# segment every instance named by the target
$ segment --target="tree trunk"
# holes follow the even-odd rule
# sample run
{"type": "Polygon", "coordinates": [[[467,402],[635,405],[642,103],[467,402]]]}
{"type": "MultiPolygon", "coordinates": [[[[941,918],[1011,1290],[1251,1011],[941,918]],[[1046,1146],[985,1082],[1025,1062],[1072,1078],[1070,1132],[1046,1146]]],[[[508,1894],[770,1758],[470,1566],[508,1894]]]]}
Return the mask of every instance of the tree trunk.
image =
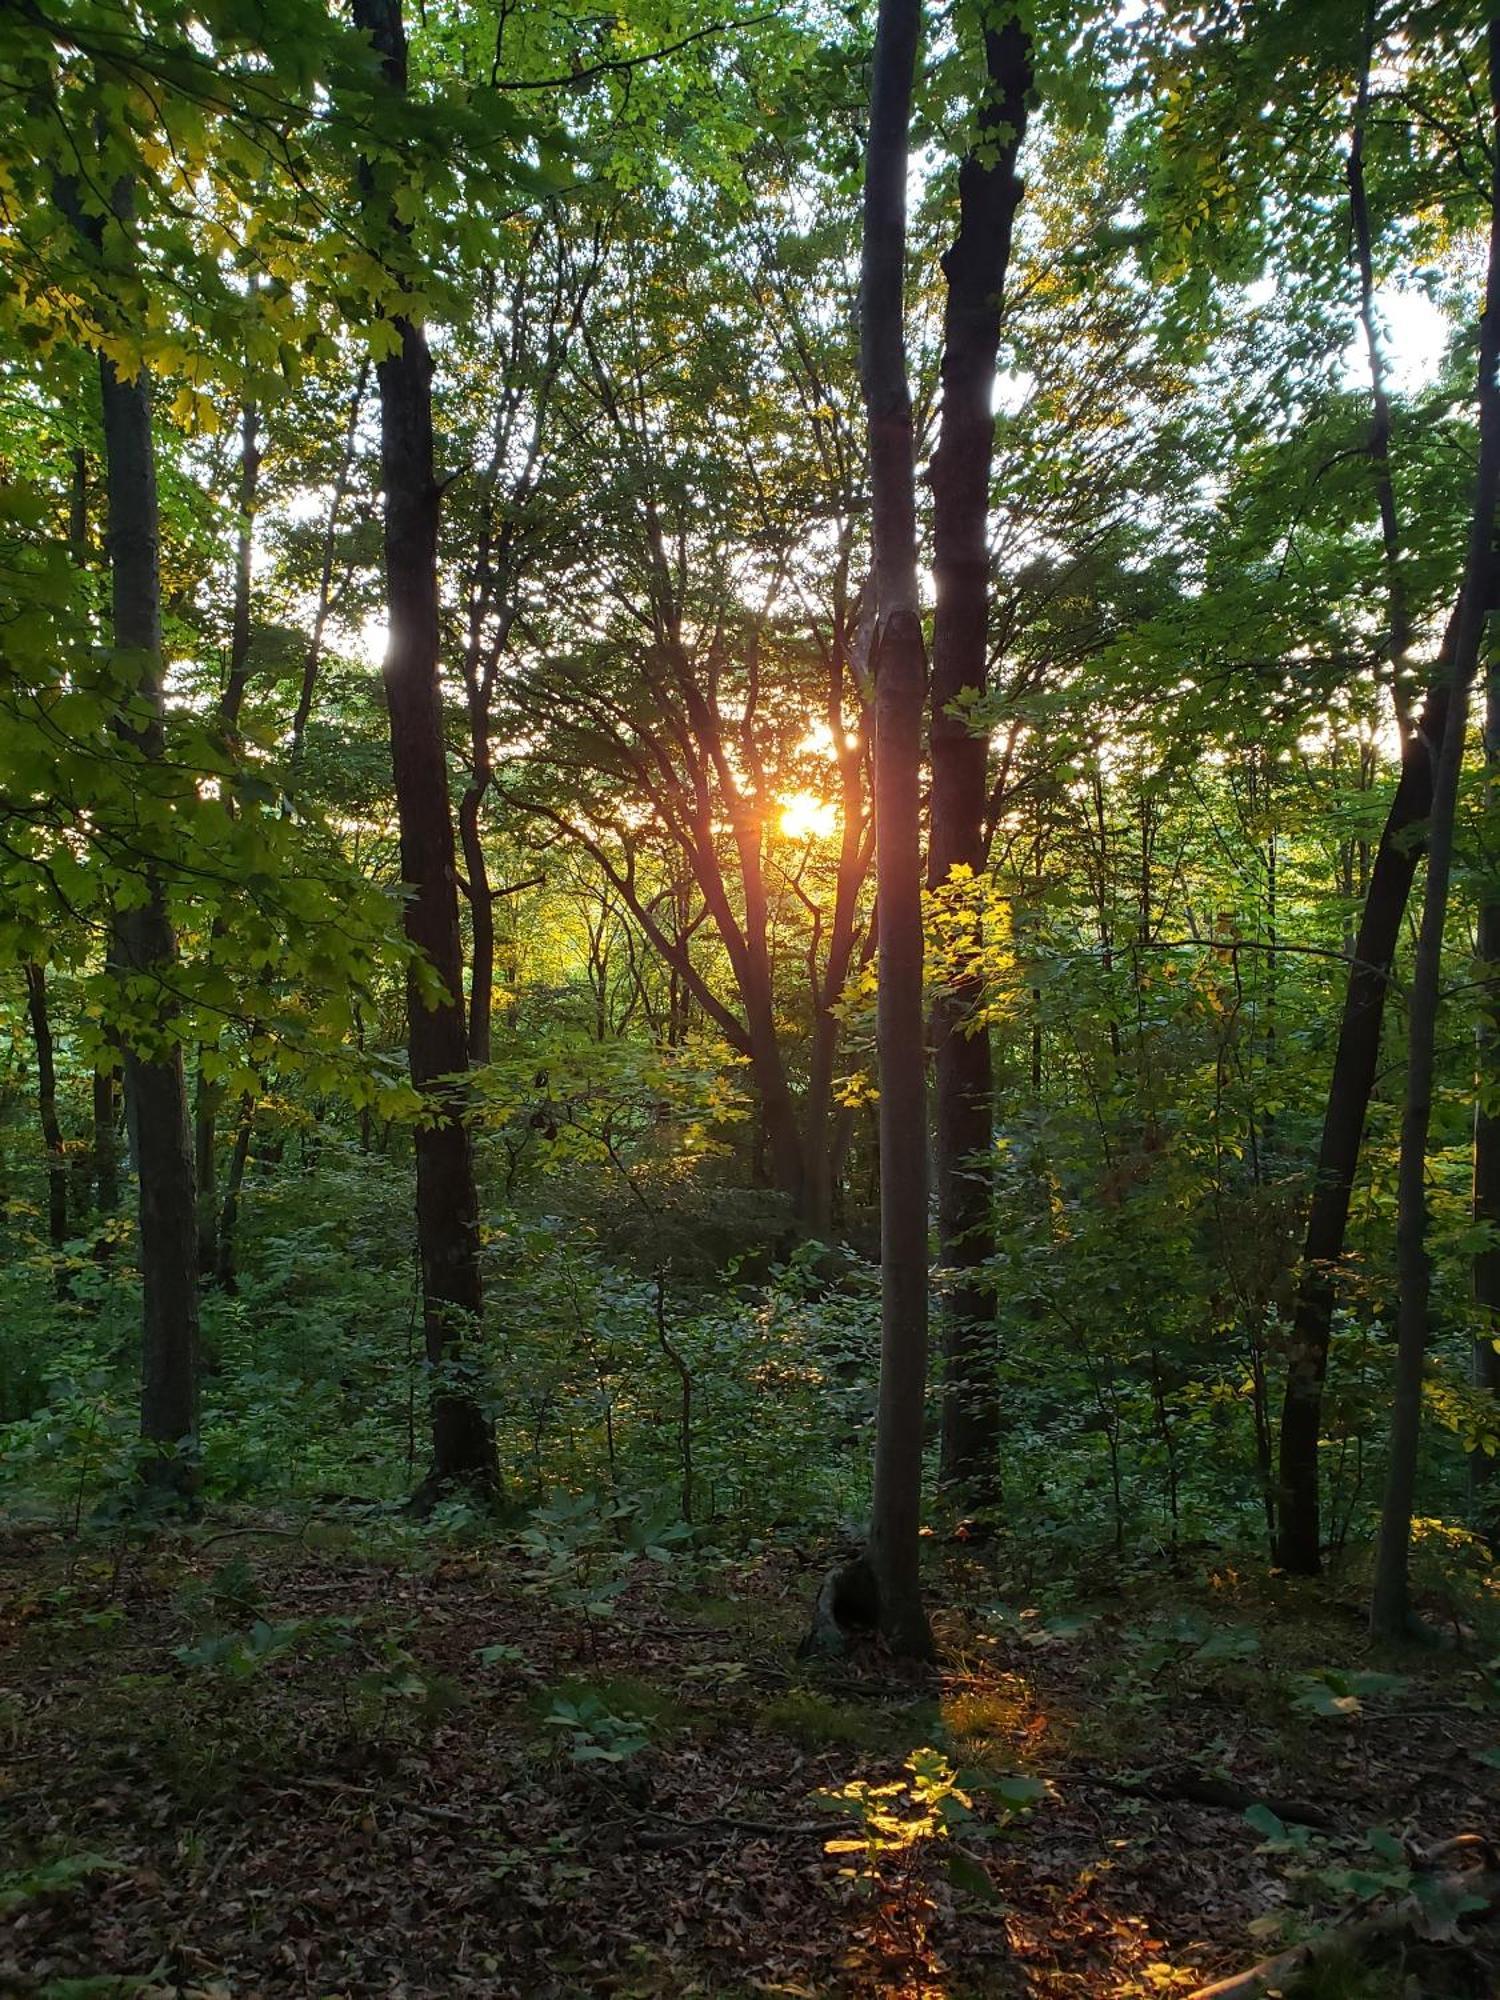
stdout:
{"type": "Polygon", "coordinates": [[[1316,1575],[1321,1565],[1318,1447],[1331,1326],[1353,1182],[1378,1061],[1389,975],[1424,842],[1420,834],[1432,805],[1433,749],[1444,737],[1456,621],[1450,625],[1416,728],[1412,728],[1410,677],[1411,624],[1402,559],[1402,540],[1391,459],[1391,413],[1375,297],[1373,247],[1364,170],[1364,145],[1374,41],[1374,15],[1368,20],[1347,170],[1352,248],[1359,281],[1360,315],[1370,371],[1371,415],[1368,449],[1379,511],[1389,627],[1386,647],[1402,747],[1401,775],[1367,887],[1361,921],[1350,951],[1351,964],[1327,1104],[1295,1305],[1280,1433],[1275,1551],[1278,1563],[1293,1574],[1316,1575]]]}
{"type": "Polygon", "coordinates": [[[1445,676],[1453,655],[1447,641],[1418,723],[1403,742],[1400,778],[1383,827],[1354,944],[1330,1080],[1294,1308],[1279,1438],[1277,1563],[1292,1574],[1316,1575],[1322,1562],[1318,1462],[1322,1399],[1338,1276],[1366,1116],[1377,1070],[1390,974],[1423,843],[1418,834],[1431,809],[1433,781],[1432,746],[1442,740],[1450,701],[1445,676]]]}
{"type": "MultiPolygon", "coordinates": [[[[194,1175],[181,1044],[141,1046],[131,1036],[124,1049],[125,1103],[139,1192],[140,1255],[143,1289],[142,1437],[164,1449],[195,1438],[197,1423],[198,1318],[194,1175]]],[[[156,484],[148,377],[143,371],[127,383],[103,356],[100,361],[114,646],[139,662],[138,700],[145,718],[123,732],[147,763],[165,757],[156,484]]],[[[122,980],[162,979],[177,963],[177,944],[160,875],[150,866],[142,904],[115,913],[111,958],[122,980]]],[[[191,1482],[187,1462],[161,1454],[149,1475],[179,1488],[191,1482]]]]}
{"type": "Polygon", "coordinates": [[[1434,774],[1427,874],[1409,1005],[1409,1048],[1398,1174],[1397,1266],[1398,1270],[1397,1353],[1390,1447],[1371,1610],[1371,1628],[1379,1637],[1400,1638],[1410,1624],[1409,1548],[1419,1446],[1422,1382],[1429,1333],[1430,1263],[1427,1248],[1427,1154],[1433,1093],[1444,931],[1454,846],[1456,807],[1466,740],[1469,691],[1485,636],[1497,495],[1500,491],[1500,144],[1500,19],[1491,19],[1487,32],[1492,132],[1492,217],[1478,377],[1480,432],[1478,478],[1457,630],[1449,711],[1434,774]]]}
{"type": "MultiPolygon", "coordinates": [[[[426,1354],[433,1381],[431,1404],[433,1456],[426,1492],[461,1483],[492,1490],[499,1482],[492,1426],[481,1407],[465,1345],[479,1332],[483,1304],[479,1260],[477,1192],[461,1082],[468,1066],[454,841],[440,693],[437,546],[440,494],[435,475],[430,383],[432,366],[424,332],[408,318],[393,318],[400,349],[377,363],[380,400],[385,563],[390,638],[384,666],[406,907],[405,934],[427,965],[408,970],[408,1050],[413,1083],[426,1099],[430,1116],[415,1129],[418,1243],[422,1278],[426,1354]],[[423,972],[441,982],[436,996],[426,989],[423,972]]],[[[354,23],[373,38],[390,88],[405,93],[407,49],[399,0],[355,0],[354,23]]],[[[372,216],[380,235],[399,244],[401,226],[391,212],[372,216]]]]}
{"type": "Polygon", "coordinates": [[[227,1173],[222,1212],[217,1229],[215,1277],[221,1289],[228,1294],[233,1294],[237,1288],[238,1223],[240,1203],[254,1125],[254,1100],[248,1093],[243,1097],[227,1173]]]}
{"type": "Polygon", "coordinates": [[[100,1216],[112,1216],[119,1206],[116,1087],[113,1073],[96,1066],[92,1080],[92,1158],[95,1209],[100,1216]]]}
{"type": "Polygon", "coordinates": [[[68,1192],[67,1167],[63,1137],[58,1115],[54,1043],[50,1021],[45,968],[40,963],[28,962],[25,967],[28,1012],[36,1058],[39,1119],[47,1160],[48,1212],[48,1240],[54,1251],[60,1251],[68,1239],[68,1192]]]}
{"type": "Polygon", "coordinates": [[[351,482],[356,456],[359,420],[367,388],[370,363],[364,359],[349,404],[344,434],[343,451],[335,481],[323,542],[318,597],[290,733],[289,768],[294,775],[300,771],[307,725],[310,719],[323,652],[327,624],[334,603],[333,572],[340,513],[351,482]]]}
{"type": "MultiPolygon", "coordinates": [[[[989,610],[989,499],[994,429],[994,393],[1002,300],[1015,212],[1022,190],[1014,168],[1025,128],[1031,75],[1029,39],[1018,19],[984,33],[987,87],[979,132],[993,158],[972,151],[959,170],[959,230],[947,255],[941,426],[932,472],[936,604],[933,629],[929,885],[937,889],[963,870],[977,881],[984,872],[989,738],[974,725],[968,704],[985,693],[989,610]]],[[[935,1147],[940,1261],[950,1274],[943,1320],[944,1378],[940,1478],[980,1500],[993,1490],[997,1470],[999,1417],[993,1347],[997,1300],[986,1271],[995,1251],[992,1205],[993,1079],[989,1029],[978,1024],[982,982],[971,974],[953,983],[935,1002],[935,1147]]]]}
{"type": "Polygon", "coordinates": [[[927,1346],[927,1189],[920,828],[920,775],[925,659],[918,598],[912,419],[904,338],[906,194],[913,73],[921,25],[921,0],[881,0],[874,49],[864,195],[860,344],[861,373],[869,428],[877,623],[874,649],[876,862],[880,920],[878,997],[882,1345],[869,1560],[877,1584],[879,1627],[897,1651],[927,1658],[933,1649],[921,1596],[919,1544],[927,1346]]]}
{"type": "MultiPolygon", "coordinates": [[[[219,721],[227,745],[233,750],[238,744],[239,724],[248,685],[251,620],[253,530],[260,462],[258,407],[247,400],[241,413],[241,449],[234,591],[228,671],[219,704],[219,721]]],[[[212,1279],[218,1270],[217,1117],[223,1093],[203,1075],[201,1052],[194,1097],[194,1141],[198,1271],[201,1279],[212,1279]]],[[[216,941],[226,935],[223,915],[216,917],[211,930],[216,941]]],[[[226,809],[233,813],[233,801],[226,801],[226,809]]]]}
{"type": "Polygon", "coordinates": [[[496,943],[494,895],[489,879],[480,823],[480,809],[490,780],[487,730],[474,727],[475,776],[460,801],[459,823],[468,884],[472,942],[469,989],[468,1028],[468,1057],[475,1066],[490,1062],[492,1051],[492,1023],[496,943]],[[483,778],[478,770],[482,743],[484,760],[483,778]]]}
{"type": "MultiPolygon", "coordinates": [[[[1494,1398],[1500,1395],[1500,1356],[1494,1343],[1500,1336],[1500,1098],[1500,891],[1494,883],[1493,864],[1477,917],[1477,974],[1481,982],[1476,1033],[1476,1091],[1473,1132],[1473,1218],[1488,1235],[1475,1251],[1473,1262],[1473,1294],[1480,1318],[1473,1347],[1473,1383],[1494,1398]]],[[[1500,654],[1492,654],[1487,669],[1483,738],[1487,828],[1500,827],[1500,654]]],[[[1484,1517],[1496,1460],[1480,1449],[1470,1459],[1471,1482],[1477,1511],[1484,1517]]],[[[1493,1524],[1483,1517],[1480,1524],[1487,1532],[1493,1524]]]]}
{"type": "Polygon", "coordinates": [[[261,453],[259,445],[259,409],[253,401],[246,401],[241,412],[241,450],[234,593],[228,673],[220,705],[220,718],[228,735],[236,735],[248,683],[249,669],[253,531],[261,453]]]}
{"type": "Polygon", "coordinates": [[[194,1152],[198,1271],[201,1279],[213,1278],[217,1267],[218,1200],[217,1194],[216,1124],[220,1092],[204,1075],[200,1063],[194,1093],[194,1152]]]}

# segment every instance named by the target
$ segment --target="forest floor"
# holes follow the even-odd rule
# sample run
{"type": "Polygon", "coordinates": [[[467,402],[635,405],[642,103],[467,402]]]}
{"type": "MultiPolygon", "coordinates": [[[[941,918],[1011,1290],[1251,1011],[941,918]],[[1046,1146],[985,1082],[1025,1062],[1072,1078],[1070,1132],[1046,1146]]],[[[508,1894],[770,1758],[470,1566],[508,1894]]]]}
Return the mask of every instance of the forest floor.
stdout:
{"type": "MultiPolygon", "coordinates": [[[[1500,1689],[1472,1649],[1375,1658],[1351,1604],[1325,1588],[1293,1593],[1227,1566],[1133,1581],[1129,1593],[1050,1620],[999,1590],[980,1553],[934,1553],[933,1602],[946,1665],[937,1674],[899,1667],[873,1646],[826,1665],[795,1659],[821,1564],[787,1551],[709,1567],[701,1558],[634,1563],[607,1604],[586,1560],[485,1543],[440,1546],[412,1531],[243,1518],[235,1526],[71,1540],[39,1523],[0,1524],[0,1992],[53,1996],[435,1996],[693,1995],[1136,1996],[1179,1993],[1257,1960],[1281,1939],[1411,1889],[1405,1855],[1464,1831],[1500,1835],[1500,1689]],[[890,1819],[872,1851],[859,1851],[858,1804],[815,1795],[903,1780],[904,1759],[926,1745],[1001,1789],[970,1788],[975,1818],[944,1835],[905,1790],[874,1802],[890,1819]]],[[[1466,1930],[1460,1943],[1410,1942],[1401,1958],[1322,1993],[1493,1995],[1500,1991],[1500,1935],[1466,1930]]]]}

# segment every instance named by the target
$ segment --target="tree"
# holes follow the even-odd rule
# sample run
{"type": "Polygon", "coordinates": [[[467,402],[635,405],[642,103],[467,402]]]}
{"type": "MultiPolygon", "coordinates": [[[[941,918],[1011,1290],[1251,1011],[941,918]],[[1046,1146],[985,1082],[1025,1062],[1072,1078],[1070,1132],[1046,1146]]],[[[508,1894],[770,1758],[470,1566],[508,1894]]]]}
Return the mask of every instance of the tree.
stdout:
{"type": "MultiPolygon", "coordinates": [[[[943,264],[946,281],[940,432],[931,470],[935,607],[933,622],[929,888],[980,878],[985,868],[990,785],[988,732],[982,720],[990,640],[989,509],[1000,316],[1015,213],[1022,192],[1015,165],[1025,131],[1032,70],[1029,37],[1018,18],[983,30],[986,87],[981,94],[976,135],[958,173],[959,226],[943,264]]],[[[985,1271],[995,1255],[992,1213],[993,1080],[989,1030],[981,1015],[982,979],[973,971],[961,975],[935,1001],[935,1157],[941,1261],[950,1274],[943,1319],[944,1380],[941,1479],[981,1497],[992,1486],[997,1469],[998,1425],[992,1345],[996,1301],[985,1271]]]]}
{"type": "MultiPolygon", "coordinates": [[[[465,1370],[465,1347],[478,1335],[483,1309],[478,1233],[478,1198],[461,1080],[467,1067],[455,850],[439,679],[438,518],[441,497],[435,470],[431,396],[432,361],[421,324],[398,307],[387,316],[391,337],[378,361],[389,639],[384,671],[406,906],[406,934],[415,951],[407,979],[408,1047],[412,1082],[427,1102],[416,1135],[416,1215],[427,1357],[433,1376],[431,1407],[433,1451],[427,1491],[462,1483],[485,1490],[499,1483],[492,1430],[465,1370]]],[[[407,88],[407,47],[399,0],[356,0],[355,22],[371,35],[389,90],[399,99],[407,88]]],[[[367,162],[363,174],[368,210],[386,250],[399,250],[405,236],[384,177],[367,162]]]]}
{"type": "Polygon", "coordinates": [[[919,1544],[927,1351],[928,1238],[920,827],[920,783],[926,663],[918,594],[913,421],[906,366],[904,311],[906,197],[913,76],[921,29],[921,0],[880,0],[872,66],[861,260],[860,363],[868,417],[876,623],[872,651],[875,692],[875,825],[879,927],[877,1025],[880,1083],[881,1361],[869,1558],[877,1589],[879,1627],[896,1649],[921,1657],[932,1651],[921,1594],[919,1544]]]}
{"type": "Polygon", "coordinates": [[[862,593],[856,571],[863,468],[834,315],[800,295],[809,281],[830,282],[846,246],[841,209],[809,228],[797,218],[781,165],[769,170],[753,217],[722,200],[667,215],[642,201],[633,229],[617,226],[555,421],[573,450],[554,454],[543,498],[565,513],[550,593],[568,606],[530,609],[504,675],[511,735],[530,739],[529,768],[509,788],[521,804],[588,852],[644,939],[748,1068],[758,1102],[768,1176],[809,1234],[827,1236],[833,1220],[841,1148],[835,1104],[841,999],[869,948],[865,888],[871,856],[862,593]],[[699,905],[691,929],[665,921],[662,884],[687,879],[699,905]],[[801,795],[813,800],[818,823],[795,839],[783,826],[784,809],[801,795]],[[687,334],[690,309],[706,310],[712,285],[712,339],[687,334]],[[725,412],[732,410],[739,454],[724,455],[725,412]],[[585,519],[575,503],[591,472],[597,482],[585,519]],[[664,379],[662,349],[683,356],[664,379]]]}
{"type": "Polygon", "coordinates": [[[1445,923],[1454,852],[1457,803],[1466,745],[1469,693],[1485,640],[1490,611],[1490,578],[1500,481],[1500,17],[1492,17],[1487,27],[1491,175],[1489,255],[1479,338],[1478,384],[1479,448],[1473,511],[1454,645],[1451,693],[1433,781],[1426,883],[1410,991],[1407,1071],[1399,1162],[1397,1240],[1397,1353],[1389,1454],[1371,1606],[1371,1627],[1378,1636],[1400,1638],[1410,1623],[1409,1559],[1430,1309],[1427,1176],[1445,923]]]}
{"type": "MultiPolygon", "coordinates": [[[[142,1436],[160,1450],[147,1466],[152,1477],[179,1486],[189,1477],[189,1460],[171,1453],[195,1439],[198,1413],[198,1327],[196,1211],[193,1163],[182,1046],[162,1025],[147,1042],[131,1031],[124,1036],[125,1106],[138,1189],[144,1327],[141,1410],[142,1436]]],[[[103,421],[106,524],[114,648],[137,672],[137,721],[122,723],[122,737],[145,765],[162,762],[165,742],[157,493],[149,379],[142,370],[128,380],[106,354],[99,361],[103,421]]],[[[161,873],[147,863],[140,893],[115,913],[110,955],[118,979],[169,989],[178,953],[161,873]]],[[[115,200],[115,219],[127,230],[130,216],[128,184],[121,184],[115,200]]]]}

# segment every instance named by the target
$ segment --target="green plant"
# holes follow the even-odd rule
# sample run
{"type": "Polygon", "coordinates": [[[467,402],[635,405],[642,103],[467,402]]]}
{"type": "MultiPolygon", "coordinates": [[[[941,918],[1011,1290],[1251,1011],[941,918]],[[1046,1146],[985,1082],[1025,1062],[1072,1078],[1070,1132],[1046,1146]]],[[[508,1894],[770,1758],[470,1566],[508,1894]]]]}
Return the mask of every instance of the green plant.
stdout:
{"type": "Polygon", "coordinates": [[[1045,1782],[1019,1774],[960,1774],[936,1748],[922,1747],[906,1758],[904,1777],[879,1783],[860,1780],[816,1794],[818,1804],[853,1820],[853,1832],[826,1840],[825,1853],[842,1858],[839,1877],[865,1896],[879,1901],[882,1922],[893,1927],[903,1948],[914,1952],[926,1894],[920,1880],[928,1854],[937,1853],[956,1887],[983,1900],[994,1900],[993,1884],[971,1847],[993,1838],[999,1829],[994,1819],[985,1819],[975,1810],[975,1794],[985,1797],[1002,1824],[1025,1812],[1047,1793],[1045,1782]]]}
{"type": "Polygon", "coordinates": [[[122,1872],[124,1864],[110,1857],[92,1852],[62,1855],[19,1872],[0,1876],[0,1916],[11,1916],[31,1902],[72,1890],[88,1879],[101,1874],[122,1872]]]}
{"type": "Polygon", "coordinates": [[[573,1698],[558,1696],[542,1719],[544,1727],[558,1731],[566,1740],[569,1755],[575,1764],[603,1763],[620,1764],[642,1752],[649,1744],[649,1734],[640,1719],[613,1714],[597,1696],[585,1693],[573,1698]]]}

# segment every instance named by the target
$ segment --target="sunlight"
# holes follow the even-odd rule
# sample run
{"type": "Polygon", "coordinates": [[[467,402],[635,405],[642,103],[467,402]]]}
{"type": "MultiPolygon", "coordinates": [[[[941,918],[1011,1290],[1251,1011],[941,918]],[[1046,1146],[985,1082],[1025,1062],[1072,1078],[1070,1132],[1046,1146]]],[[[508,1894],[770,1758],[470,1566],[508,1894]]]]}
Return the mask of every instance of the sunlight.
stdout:
{"type": "Polygon", "coordinates": [[[779,821],[780,831],[789,841],[826,840],[832,836],[837,825],[838,811],[836,804],[805,791],[793,795],[784,802],[779,821]]]}

